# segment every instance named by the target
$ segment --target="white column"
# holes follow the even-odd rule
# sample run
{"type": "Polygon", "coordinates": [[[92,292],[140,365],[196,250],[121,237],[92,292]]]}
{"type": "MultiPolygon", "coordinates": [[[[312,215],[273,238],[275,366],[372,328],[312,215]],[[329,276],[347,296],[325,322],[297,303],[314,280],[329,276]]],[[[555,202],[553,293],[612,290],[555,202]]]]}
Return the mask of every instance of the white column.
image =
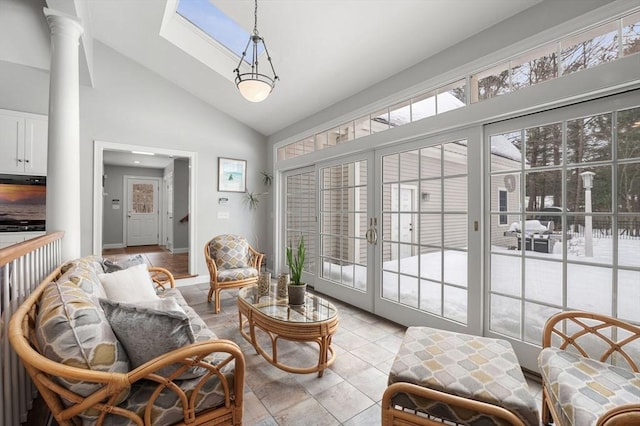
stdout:
{"type": "Polygon", "coordinates": [[[65,231],[62,243],[62,261],[80,257],[81,253],[80,157],[79,142],[79,39],[84,30],[77,19],[45,7],[44,12],[51,31],[51,53],[48,134],[47,188],[46,205],[47,231],[65,231]]]}

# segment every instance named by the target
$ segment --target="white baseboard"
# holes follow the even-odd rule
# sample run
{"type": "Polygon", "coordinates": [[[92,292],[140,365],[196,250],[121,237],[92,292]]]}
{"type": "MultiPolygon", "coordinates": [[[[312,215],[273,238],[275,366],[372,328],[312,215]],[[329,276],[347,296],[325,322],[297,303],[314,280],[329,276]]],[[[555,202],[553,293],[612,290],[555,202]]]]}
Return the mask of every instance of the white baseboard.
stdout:
{"type": "Polygon", "coordinates": [[[172,251],[173,254],[178,254],[187,253],[189,252],[189,248],[187,247],[185,248],[174,248],[172,251]]]}
{"type": "Polygon", "coordinates": [[[103,245],[103,249],[114,249],[127,247],[122,243],[114,243],[112,244],[105,244],[103,245]]]}
{"type": "Polygon", "coordinates": [[[207,283],[208,281],[208,277],[198,276],[197,275],[193,277],[184,278],[180,279],[176,279],[175,282],[176,287],[181,287],[193,285],[198,284],[207,283]]]}

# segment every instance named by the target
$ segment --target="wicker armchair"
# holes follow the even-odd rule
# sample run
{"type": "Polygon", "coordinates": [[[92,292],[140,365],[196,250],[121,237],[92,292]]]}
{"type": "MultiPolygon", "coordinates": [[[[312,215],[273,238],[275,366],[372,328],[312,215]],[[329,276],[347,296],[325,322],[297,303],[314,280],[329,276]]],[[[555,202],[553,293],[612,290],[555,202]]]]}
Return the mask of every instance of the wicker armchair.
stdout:
{"type": "Polygon", "coordinates": [[[210,275],[210,290],[208,294],[208,303],[215,294],[215,312],[220,313],[220,290],[243,287],[257,282],[264,254],[260,253],[251,247],[246,239],[241,236],[224,234],[215,237],[206,244],[204,249],[206,262],[210,275]]]}
{"type": "Polygon", "coordinates": [[[544,425],[553,422],[556,426],[585,425],[611,426],[616,425],[640,425],[640,331],[640,326],[601,314],[578,311],[559,312],[547,320],[543,333],[543,349],[539,357],[538,362],[542,378],[542,421],[544,425]]]}

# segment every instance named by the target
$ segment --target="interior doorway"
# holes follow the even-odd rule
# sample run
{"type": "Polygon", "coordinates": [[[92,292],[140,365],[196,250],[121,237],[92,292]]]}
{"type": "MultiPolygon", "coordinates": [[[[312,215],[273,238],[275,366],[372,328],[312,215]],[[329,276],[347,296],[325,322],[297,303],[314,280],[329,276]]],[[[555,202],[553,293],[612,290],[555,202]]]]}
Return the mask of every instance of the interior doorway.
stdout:
{"type": "Polygon", "coordinates": [[[195,189],[193,184],[195,173],[195,153],[190,152],[95,141],[94,160],[94,253],[115,259],[140,255],[149,265],[166,267],[176,275],[189,277],[196,270],[194,257],[189,255],[195,252],[195,189]]]}

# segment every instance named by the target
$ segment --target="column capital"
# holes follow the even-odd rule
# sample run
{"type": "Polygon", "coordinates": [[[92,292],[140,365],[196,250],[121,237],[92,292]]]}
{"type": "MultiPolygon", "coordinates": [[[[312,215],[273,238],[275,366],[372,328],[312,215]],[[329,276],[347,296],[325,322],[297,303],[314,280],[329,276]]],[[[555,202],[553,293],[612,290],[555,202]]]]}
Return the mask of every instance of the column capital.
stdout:
{"type": "Polygon", "coordinates": [[[43,11],[50,28],[52,35],[60,35],[72,37],[77,39],[84,33],[84,29],[79,20],[71,15],[65,14],[56,10],[44,7],[43,11]]]}

